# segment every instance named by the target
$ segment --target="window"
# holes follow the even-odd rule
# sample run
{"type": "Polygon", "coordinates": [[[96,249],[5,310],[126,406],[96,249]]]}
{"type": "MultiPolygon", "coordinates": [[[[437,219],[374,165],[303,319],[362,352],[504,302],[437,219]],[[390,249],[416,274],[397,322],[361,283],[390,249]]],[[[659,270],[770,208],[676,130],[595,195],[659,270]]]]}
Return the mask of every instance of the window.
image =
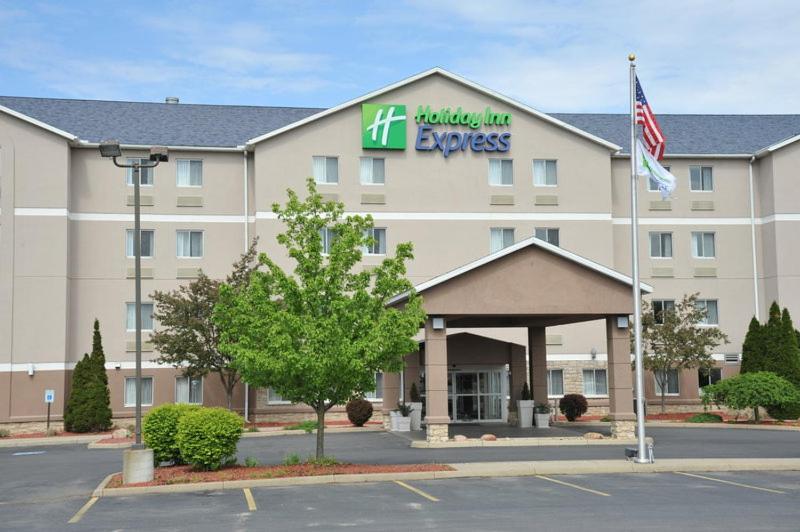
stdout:
{"type": "Polygon", "coordinates": [[[692,253],[694,258],[715,258],[715,233],[711,232],[692,232],[692,253]]]}
{"type": "Polygon", "coordinates": [[[583,369],[583,387],[584,395],[591,396],[602,396],[608,394],[607,383],[607,374],[605,369],[583,369]]]}
{"type": "Polygon", "coordinates": [[[202,258],[203,254],[203,231],[177,230],[177,241],[176,253],[178,258],[202,258]]]}
{"type": "MultiPolygon", "coordinates": [[[[153,173],[154,169],[151,167],[139,168],[140,176],[140,185],[145,186],[153,186],[153,173]]],[[[128,186],[134,186],[133,174],[134,168],[127,168],[126,181],[128,186]]],[[[150,159],[128,158],[127,161],[128,164],[143,163],[148,163],[150,159]]]]}
{"type": "Polygon", "coordinates": [[[548,382],[548,397],[559,397],[564,395],[563,370],[561,369],[547,370],[548,382]]]}
{"type": "MultiPolygon", "coordinates": [[[[125,377],[124,400],[124,407],[132,407],[136,405],[136,379],[133,377],[125,377]]],[[[143,406],[150,406],[153,402],[153,377],[141,377],[141,402],[143,406]]]]}
{"type": "Polygon", "coordinates": [[[313,156],[313,173],[316,183],[321,184],[336,184],[339,182],[338,161],[337,157],[313,156]]]}
{"type": "Polygon", "coordinates": [[[650,258],[672,258],[673,254],[672,247],[672,233],[666,232],[649,232],[650,244],[650,258]]]}
{"type": "MultiPolygon", "coordinates": [[[[648,180],[648,191],[654,192],[658,192],[659,191],[659,187],[658,182],[651,177],[648,180]]],[[[670,172],[670,166],[663,166],[664,169],[668,172],[670,172]]]]}
{"type": "MultiPolygon", "coordinates": [[[[154,230],[140,230],[140,240],[141,258],[152,258],[154,253],[154,230]]],[[[126,256],[129,258],[135,258],[134,235],[135,237],[134,230],[128,229],[126,232],[126,256]]]]}
{"type": "MultiPolygon", "coordinates": [[[[141,303],[141,318],[142,330],[147,331],[153,331],[153,303],[141,303]]],[[[129,303],[126,303],[127,314],[126,325],[127,331],[135,331],[136,326],[135,321],[135,303],[129,303]]]]}
{"type": "MultiPolygon", "coordinates": [[[[664,395],[679,395],[679,377],[677,369],[671,369],[666,372],[666,391],[664,395]]],[[[665,380],[662,375],[665,375],[664,371],[656,371],[654,374],[656,395],[662,395],[662,388],[661,383],[665,380]]]]}
{"type": "Polygon", "coordinates": [[[719,325],[718,310],[718,300],[702,299],[698,299],[695,304],[697,308],[702,309],[706,311],[706,317],[698,323],[702,325],[719,325]]]}
{"type": "Polygon", "coordinates": [[[674,312],[675,308],[675,304],[674,300],[652,300],[652,307],[654,318],[656,324],[663,324],[664,320],[664,312],[674,312]]]}
{"type": "Polygon", "coordinates": [[[281,395],[280,395],[273,389],[268,387],[268,404],[290,404],[290,401],[284,400],[281,395]]]}
{"type": "Polygon", "coordinates": [[[176,396],[175,403],[202,404],[203,400],[202,395],[202,377],[192,377],[180,376],[176,378],[176,396]]]}
{"type": "Polygon", "coordinates": [[[320,234],[322,241],[322,254],[329,254],[331,249],[332,244],[335,237],[335,233],[333,229],[329,228],[320,229],[320,234]]]}
{"type": "Polygon", "coordinates": [[[382,400],[383,396],[383,373],[379,372],[375,372],[375,390],[370,392],[365,392],[365,398],[369,400],[382,400]]]}
{"type": "Polygon", "coordinates": [[[513,185],[513,159],[507,159],[489,158],[489,184],[493,186],[509,186],[513,185]]]}
{"type": "Polygon", "coordinates": [[[533,159],[533,166],[534,186],[557,186],[557,165],[555,160],[533,159]]]}
{"type": "Polygon", "coordinates": [[[367,255],[386,255],[386,228],[373,228],[365,231],[365,237],[372,237],[374,241],[371,245],[364,246],[362,249],[363,253],[367,255]]]}
{"type": "Polygon", "coordinates": [[[549,228],[539,227],[535,229],[535,237],[541,240],[543,240],[555,246],[559,246],[559,228],[549,228]]]}
{"type": "Polygon", "coordinates": [[[705,386],[716,383],[721,380],[721,368],[711,367],[713,368],[700,368],[698,371],[698,376],[699,386],[701,389],[705,386]]]}
{"type": "Polygon", "coordinates": [[[713,180],[712,167],[708,166],[696,166],[689,166],[690,176],[690,186],[692,191],[713,191],[713,180]]]}
{"type": "Polygon", "coordinates": [[[514,228],[490,228],[490,252],[493,253],[498,251],[506,247],[513,245],[514,241],[514,228]]]}
{"type": "Polygon", "coordinates": [[[198,187],[202,186],[203,174],[203,160],[177,159],[177,186],[182,187],[198,187]]]}
{"type": "Polygon", "coordinates": [[[385,182],[385,161],[383,158],[363,157],[360,160],[360,180],[361,184],[372,185],[383,185],[385,182]]]}

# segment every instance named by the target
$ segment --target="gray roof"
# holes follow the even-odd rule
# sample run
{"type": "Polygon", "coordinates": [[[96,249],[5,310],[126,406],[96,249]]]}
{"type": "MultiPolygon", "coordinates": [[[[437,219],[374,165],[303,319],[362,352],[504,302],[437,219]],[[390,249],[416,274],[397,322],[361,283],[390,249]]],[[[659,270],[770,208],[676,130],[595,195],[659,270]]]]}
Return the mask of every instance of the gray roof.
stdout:
{"type": "MultiPolygon", "coordinates": [[[[126,144],[213,147],[233,147],[243,145],[249,140],[324,110],[320,108],[179,104],[18,97],[0,96],[0,105],[4,106],[91,142],[112,138],[126,144]]],[[[667,154],[750,154],[800,133],[800,115],[691,115],[659,114],[658,119],[667,138],[667,154]]],[[[620,146],[627,152],[629,143],[628,114],[552,113],[551,116],[620,146]]]]}

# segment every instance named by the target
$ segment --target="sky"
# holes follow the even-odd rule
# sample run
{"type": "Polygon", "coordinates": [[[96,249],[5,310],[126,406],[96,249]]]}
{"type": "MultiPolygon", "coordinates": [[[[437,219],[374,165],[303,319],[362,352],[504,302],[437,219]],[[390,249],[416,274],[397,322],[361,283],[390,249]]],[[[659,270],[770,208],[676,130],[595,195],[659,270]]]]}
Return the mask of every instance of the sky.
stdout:
{"type": "Polygon", "coordinates": [[[437,65],[545,112],[626,112],[628,107],[628,52],[636,52],[639,78],[655,113],[800,113],[800,0],[656,1],[536,1],[512,0],[276,1],[72,1],[0,0],[0,95],[148,101],[162,101],[167,96],[177,96],[185,103],[331,107],[437,65]]]}

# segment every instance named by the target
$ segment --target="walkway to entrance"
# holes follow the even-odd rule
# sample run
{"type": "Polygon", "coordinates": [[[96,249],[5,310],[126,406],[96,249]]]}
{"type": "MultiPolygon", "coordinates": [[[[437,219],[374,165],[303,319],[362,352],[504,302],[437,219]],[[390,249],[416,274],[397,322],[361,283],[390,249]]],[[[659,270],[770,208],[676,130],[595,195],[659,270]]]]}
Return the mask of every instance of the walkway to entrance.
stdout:
{"type": "MultiPolygon", "coordinates": [[[[606,328],[609,411],[612,437],[635,438],[635,425],[628,320],[633,311],[632,280],[626,275],[535,238],[530,238],[416,286],[415,291],[421,295],[428,318],[425,324],[424,342],[417,358],[418,374],[424,374],[424,405],[427,440],[433,442],[447,441],[451,434],[449,423],[460,420],[505,419],[505,398],[518,399],[523,385],[528,380],[535,403],[548,403],[546,336],[547,327],[603,319],[606,328]],[[509,368],[510,380],[496,370],[498,361],[487,356],[488,350],[473,347],[476,335],[465,341],[458,351],[469,350],[469,371],[459,372],[457,365],[463,363],[463,357],[448,356],[448,327],[469,329],[484,328],[528,328],[528,353],[510,348],[501,363],[509,368]]],[[[400,396],[400,374],[385,374],[384,379],[384,414],[387,418],[400,396]]],[[[409,294],[403,294],[393,299],[390,304],[403,306],[409,294]]],[[[643,283],[639,289],[647,293],[653,290],[643,283]]]]}

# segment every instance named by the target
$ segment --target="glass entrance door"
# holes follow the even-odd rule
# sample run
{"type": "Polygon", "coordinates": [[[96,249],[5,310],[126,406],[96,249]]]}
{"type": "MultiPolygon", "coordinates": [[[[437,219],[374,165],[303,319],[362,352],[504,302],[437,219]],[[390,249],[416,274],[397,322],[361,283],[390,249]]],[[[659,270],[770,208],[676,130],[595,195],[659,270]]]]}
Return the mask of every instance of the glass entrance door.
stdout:
{"type": "Polygon", "coordinates": [[[448,372],[448,390],[450,395],[449,408],[449,414],[453,422],[503,421],[503,372],[500,368],[496,370],[487,370],[471,371],[453,370],[448,372]]]}

